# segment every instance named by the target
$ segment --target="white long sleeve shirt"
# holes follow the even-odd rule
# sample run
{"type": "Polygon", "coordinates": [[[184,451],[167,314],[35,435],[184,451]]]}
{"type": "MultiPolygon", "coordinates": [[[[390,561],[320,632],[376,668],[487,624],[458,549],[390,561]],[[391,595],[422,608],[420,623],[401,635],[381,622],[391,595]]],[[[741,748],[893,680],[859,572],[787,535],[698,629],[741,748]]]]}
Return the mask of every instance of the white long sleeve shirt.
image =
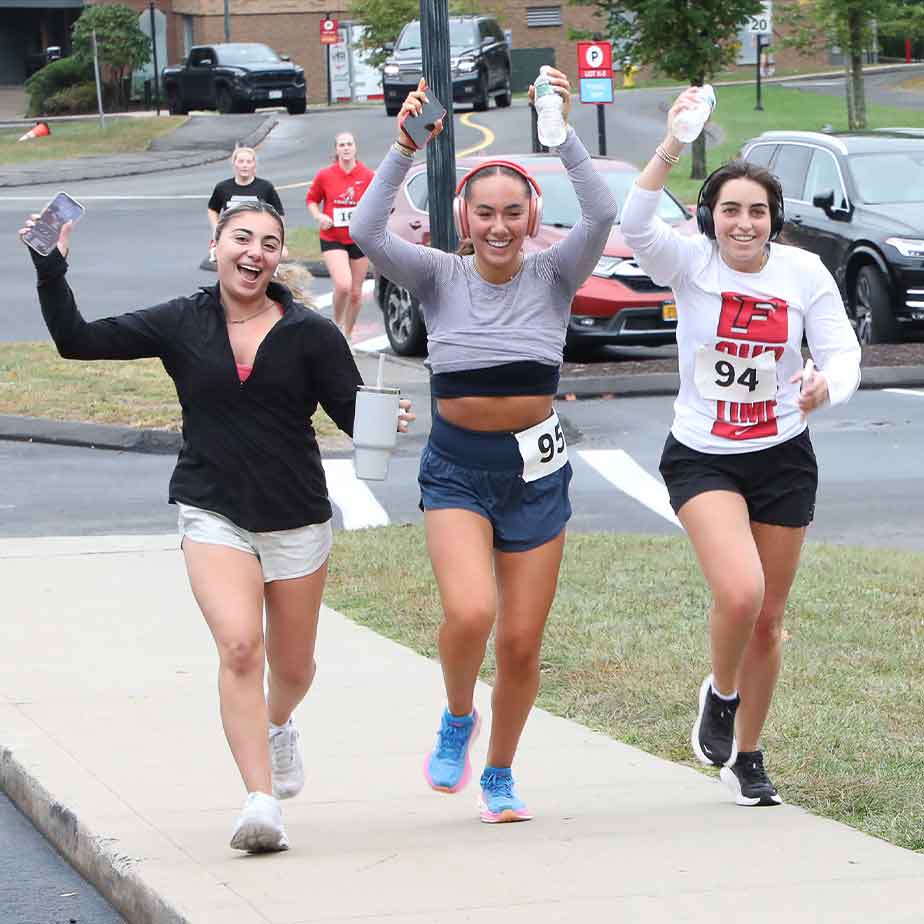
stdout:
{"type": "Polygon", "coordinates": [[[827,378],[830,405],[846,402],[859,387],[860,348],[847,316],[835,281],[816,255],[792,246],[771,242],[767,264],[757,273],[738,272],[723,262],[717,243],[704,235],[684,236],[655,216],[661,192],[634,187],[623,209],[621,229],[639,264],[655,282],[673,288],[678,312],[677,336],[680,382],[671,432],[678,441],[700,452],[721,454],[763,450],[795,437],[806,428],[797,404],[801,384],[788,381],[803,368],[801,346],[804,333],[815,365],[827,378]],[[714,396],[727,385],[730,397],[739,397],[757,382],[757,375],[774,376],[777,382],[765,381],[772,393],[758,401],[724,400],[714,396]],[[775,363],[766,356],[759,360],[760,354],[773,352],[775,363]]]}

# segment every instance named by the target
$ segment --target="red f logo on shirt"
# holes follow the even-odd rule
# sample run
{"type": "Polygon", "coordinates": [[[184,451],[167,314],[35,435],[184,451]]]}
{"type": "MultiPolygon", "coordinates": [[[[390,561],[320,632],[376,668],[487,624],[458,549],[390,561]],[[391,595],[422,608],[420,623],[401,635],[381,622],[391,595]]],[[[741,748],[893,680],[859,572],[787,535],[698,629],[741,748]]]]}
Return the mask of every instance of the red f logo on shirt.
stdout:
{"type": "Polygon", "coordinates": [[[716,334],[721,338],[769,343],[786,343],[788,339],[788,319],[787,304],[783,299],[769,298],[764,299],[732,292],[723,292],[721,310],[716,334]]]}

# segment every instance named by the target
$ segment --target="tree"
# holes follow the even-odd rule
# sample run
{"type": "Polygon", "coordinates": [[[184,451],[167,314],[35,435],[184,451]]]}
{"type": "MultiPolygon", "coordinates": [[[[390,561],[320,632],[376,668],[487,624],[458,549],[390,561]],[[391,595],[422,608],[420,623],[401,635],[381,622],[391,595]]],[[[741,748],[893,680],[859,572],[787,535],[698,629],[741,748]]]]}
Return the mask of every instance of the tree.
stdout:
{"type": "Polygon", "coordinates": [[[806,52],[815,51],[821,43],[837,44],[843,50],[847,73],[845,88],[849,130],[858,130],[867,128],[863,56],[865,50],[874,48],[877,35],[919,34],[924,24],[924,9],[919,4],[905,3],[900,0],[801,0],[799,4],[794,4],[780,11],[778,22],[788,26],[788,35],[779,43],[806,52]]]}
{"type": "Polygon", "coordinates": [[[110,82],[115,84],[117,96],[123,106],[128,103],[123,78],[148,61],[151,56],[150,40],[140,29],[137,12],[122,4],[101,4],[86,6],[73,27],[73,46],[75,54],[83,59],[93,60],[93,32],[95,28],[98,54],[101,66],[107,70],[110,82]]]}
{"type": "MultiPolygon", "coordinates": [[[[598,7],[607,24],[606,31],[624,65],[651,65],[657,73],[698,86],[709,81],[727,65],[734,61],[738,53],[737,33],[748,16],[762,10],[761,0],[574,0],[579,3],[598,7]]],[[[693,144],[691,178],[706,177],[705,137],[701,135],[693,144]]]]}
{"type": "MultiPolygon", "coordinates": [[[[378,67],[383,64],[388,55],[384,48],[387,43],[394,43],[404,25],[409,22],[420,18],[420,0],[352,0],[350,7],[350,15],[353,20],[365,26],[362,42],[363,47],[371,51],[368,61],[371,66],[378,67]]],[[[479,13],[492,15],[485,4],[479,3],[474,0],[450,0],[449,9],[451,14],[479,13]]]]}

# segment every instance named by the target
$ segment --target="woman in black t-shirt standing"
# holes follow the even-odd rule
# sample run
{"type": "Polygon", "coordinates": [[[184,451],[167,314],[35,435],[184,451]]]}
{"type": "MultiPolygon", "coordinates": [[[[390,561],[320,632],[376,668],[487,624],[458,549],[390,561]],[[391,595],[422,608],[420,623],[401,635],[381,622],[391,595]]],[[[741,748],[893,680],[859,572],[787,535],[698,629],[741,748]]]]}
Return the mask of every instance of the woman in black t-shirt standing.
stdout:
{"type": "MultiPolygon", "coordinates": [[[[229,205],[244,201],[263,201],[272,206],[280,216],[284,216],[284,209],[275,187],[269,181],[256,176],[256,151],[250,147],[237,147],[232,154],[231,161],[234,175],[230,178],[217,183],[208,202],[207,212],[214,240],[215,229],[221,213],[229,205]]],[[[214,264],[214,242],[210,251],[210,260],[214,264]]],[[[287,251],[283,248],[282,260],[287,259],[287,251]]]]}
{"type": "MultiPolygon", "coordinates": [[[[310,419],[320,403],[342,431],[352,434],[357,386],[363,382],[343,337],[331,322],[295,301],[288,289],[273,280],[284,242],[283,221],[270,205],[256,201],[225,209],[215,227],[219,284],[152,307],[90,322],[81,316],[66,277],[71,224],[64,225],[57,247],[44,257],[30,250],[36,269],[42,314],[61,356],[72,359],[131,359],[158,356],[175,384],[183,415],[183,443],[170,484],[170,501],[178,506],[181,543],[192,590],[216,643],[219,656],[219,695],[223,728],[248,794],[230,846],[251,852],[278,851],[289,847],[278,800],[295,796],[305,783],[292,712],[307,693],[315,674],[315,637],[331,542],[331,509],[319,450],[310,419]],[[264,693],[265,662],[269,665],[268,697],[264,693]]],[[[410,404],[405,399],[399,429],[406,429],[410,404]]],[[[20,234],[36,222],[34,214],[20,234]]]]}

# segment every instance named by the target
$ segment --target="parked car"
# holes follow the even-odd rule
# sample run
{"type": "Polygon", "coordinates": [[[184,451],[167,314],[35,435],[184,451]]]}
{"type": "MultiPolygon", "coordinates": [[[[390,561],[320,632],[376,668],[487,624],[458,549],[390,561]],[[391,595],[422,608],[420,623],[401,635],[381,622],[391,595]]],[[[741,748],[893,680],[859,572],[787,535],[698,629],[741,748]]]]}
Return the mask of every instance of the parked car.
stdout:
{"type": "Polygon", "coordinates": [[[833,133],[769,131],[744,143],[742,157],[768,167],[780,179],[784,194],[786,219],[782,239],[818,254],[837,282],[861,344],[898,341],[908,334],[924,333],[924,131],[893,129],[848,133],[833,133]]]}
{"type": "Polygon", "coordinates": [[[220,113],[251,112],[257,107],[284,106],[292,116],[306,112],[306,82],[303,68],[292,63],[287,56],[280,56],[267,45],[256,43],[228,43],[192,47],[185,64],[163,68],[162,83],[170,114],[183,114],[192,109],[217,109],[220,113]]]}
{"type": "MultiPolygon", "coordinates": [[[[505,35],[495,19],[486,16],[466,15],[449,17],[449,36],[453,98],[454,103],[472,103],[477,110],[486,110],[493,95],[499,107],[511,106],[511,58],[505,35]]],[[[387,116],[396,115],[409,92],[417,87],[422,74],[422,54],[421,23],[416,20],[406,24],[383,67],[383,92],[387,116]]]]}
{"type": "MultiPolygon", "coordinates": [[[[676,308],[671,291],[655,284],[639,267],[616,225],[612,231],[599,263],[573,299],[566,346],[572,352],[589,346],[613,344],[656,345],[675,342],[676,308]]],[[[538,237],[525,239],[525,252],[547,249],[565,236],[581,215],[577,198],[560,160],[555,155],[505,155],[535,176],[543,191],[543,219],[538,237]]],[[[376,272],[376,296],[383,311],[385,330],[392,348],[398,355],[423,355],[426,351],[426,332],[418,301],[409,291],[376,272]]],[[[430,244],[426,163],[413,166],[400,189],[388,223],[389,230],[413,243],[430,244]]],[[[621,208],[638,172],[631,164],[595,157],[595,167],[607,182],[621,208]]],[[[685,207],[666,190],[657,209],[660,217],[689,234],[697,233],[695,222],[685,207]]],[[[471,157],[458,159],[456,170],[459,178],[487,158],[471,157]]]]}

